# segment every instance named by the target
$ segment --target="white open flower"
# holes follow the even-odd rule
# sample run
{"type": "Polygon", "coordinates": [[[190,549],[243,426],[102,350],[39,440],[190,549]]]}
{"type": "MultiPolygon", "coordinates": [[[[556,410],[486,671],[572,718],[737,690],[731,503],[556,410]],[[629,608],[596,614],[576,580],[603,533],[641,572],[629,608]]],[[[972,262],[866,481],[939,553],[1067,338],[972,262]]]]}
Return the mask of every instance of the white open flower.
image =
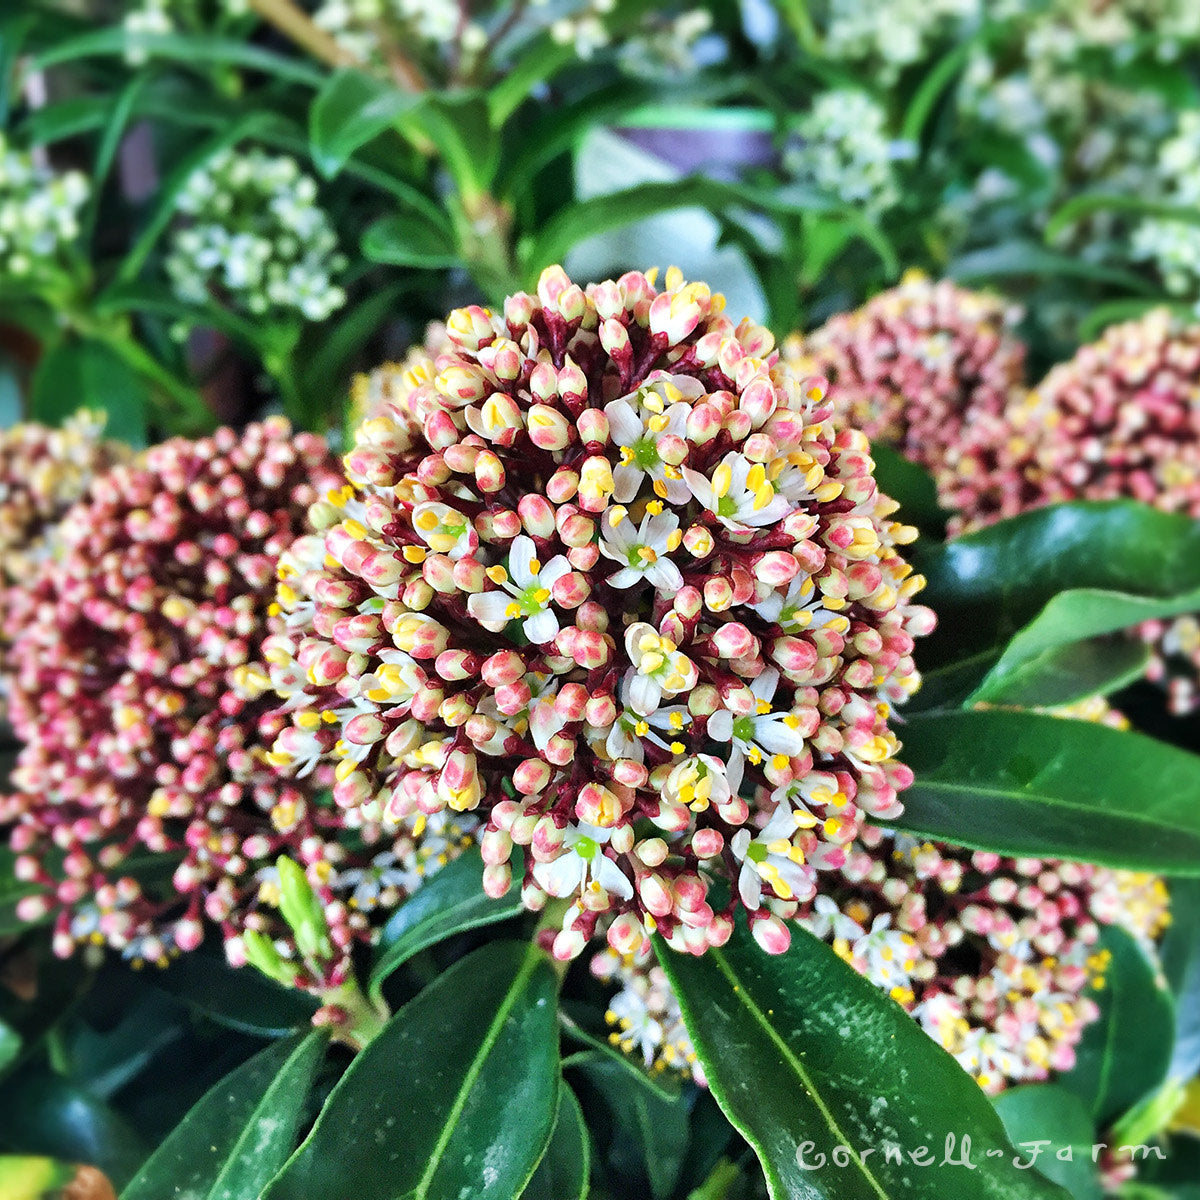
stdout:
{"type": "Polygon", "coordinates": [[[646,515],[637,529],[628,518],[620,515],[615,523],[606,518],[599,547],[602,554],[623,566],[606,580],[612,587],[621,589],[631,587],[643,580],[650,582],[657,590],[669,594],[677,593],[685,584],[678,566],[667,557],[681,544],[682,536],[675,514],[660,512],[646,515]]]}
{"type": "Polygon", "coordinates": [[[417,505],[413,511],[413,528],[435,553],[444,554],[456,561],[478,547],[478,536],[470,520],[463,514],[445,504],[430,501],[417,505]]]}
{"type": "Polygon", "coordinates": [[[614,860],[605,855],[603,847],[611,839],[612,829],[581,823],[566,828],[562,852],[551,862],[535,862],[533,869],[534,879],[550,895],[560,898],[570,897],[586,887],[598,888],[624,899],[633,898],[633,885],[614,860]]]}
{"type": "Polygon", "coordinates": [[[682,473],[693,496],[730,530],[743,532],[755,527],[770,525],[782,520],[792,509],[792,502],[785,496],[778,493],[768,477],[766,468],[760,463],[751,464],[743,455],[732,452],[725,456],[713,471],[710,478],[699,472],[683,466],[682,473]]]}
{"type": "Polygon", "coordinates": [[[739,894],[748,910],[755,911],[762,905],[762,884],[768,884],[781,900],[806,900],[815,893],[812,870],[805,866],[803,853],[792,839],[797,829],[790,810],[780,806],[763,829],[754,837],[748,829],[739,829],[730,844],[733,855],[743,863],[738,878],[739,894]]]}
{"type": "Polygon", "coordinates": [[[849,619],[823,606],[823,598],[816,590],[811,576],[799,573],[791,581],[785,594],[774,588],[763,599],[752,606],[755,612],[765,620],[779,625],[786,634],[819,628],[832,624],[838,632],[845,633],[849,628],[849,619]]]}
{"type": "Polygon", "coordinates": [[[691,492],[683,480],[678,466],[686,450],[687,422],[690,405],[682,401],[695,399],[705,394],[703,384],[691,377],[678,376],[659,379],[638,389],[635,393],[615,400],[604,406],[612,439],[621,453],[621,464],[613,470],[614,500],[622,504],[631,502],[638,494],[643,478],[649,475],[655,494],[675,505],[686,503],[691,492]]]}
{"type": "Polygon", "coordinates": [[[707,728],[709,736],[719,742],[732,741],[731,764],[735,756],[743,755],[753,764],[759,764],[765,756],[782,756],[789,758],[803,752],[805,741],[798,718],[791,713],[774,711],[769,704],[779,682],[779,671],[772,667],[763,672],[750,685],[756,701],[756,713],[739,715],[722,708],[709,717],[707,728]]]}
{"type": "Polygon", "coordinates": [[[626,631],[625,642],[633,667],[627,678],[630,707],[643,716],[654,713],[664,696],[673,696],[689,691],[696,685],[698,674],[695,665],[679,651],[673,641],[657,633],[653,626],[645,622],[635,622],[626,631]]]}
{"type": "Polygon", "coordinates": [[[693,719],[684,705],[674,705],[659,709],[646,717],[630,709],[621,713],[608,731],[604,742],[605,752],[610,759],[626,758],[641,763],[645,757],[645,743],[650,743],[662,749],[675,753],[682,744],[676,738],[693,719]]]}
{"type": "Polygon", "coordinates": [[[510,547],[508,568],[494,567],[489,569],[488,576],[503,589],[473,594],[468,598],[468,610],[483,627],[494,632],[502,631],[510,620],[524,618],[523,631],[531,643],[542,644],[549,642],[557,635],[559,628],[558,619],[551,607],[551,589],[556,581],[571,571],[570,562],[563,556],[556,556],[543,566],[535,558],[536,549],[532,539],[523,535],[514,539],[510,547]]]}

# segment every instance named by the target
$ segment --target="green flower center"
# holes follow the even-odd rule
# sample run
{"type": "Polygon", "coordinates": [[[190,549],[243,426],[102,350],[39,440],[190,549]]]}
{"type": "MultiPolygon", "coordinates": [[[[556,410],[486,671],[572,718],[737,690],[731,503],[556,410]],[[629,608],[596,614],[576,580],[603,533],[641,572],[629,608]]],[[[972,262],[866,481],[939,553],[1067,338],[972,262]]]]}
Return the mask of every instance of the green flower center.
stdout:
{"type": "Polygon", "coordinates": [[[759,864],[765,861],[768,856],[768,850],[766,846],[757,842],[751,842],[746,851],[746,858],[753,863],[759,864]]]}
{"type": "Polygon", "coordinates": [[[636,442],[632,448],[632,454],[633,462],[642,469],[650,469],[660,462],[657,446],[656,439],[649,437],[643,437],[636,442]]]}
{"type": "Polygon", "coordinates": [[[735,719],[732,726],[734,738],[745,742],[753,742],[755,731],[753,720],[749,717],[741,717],[735,719]]]}
{"type": "Polygon", "coordinates": [[[593,838],[586,836],[581,836],[573,847],[575,853],[581,858],[588,861],[592,860],[599,850],[599,843],[593,838]]]}
{"type": "Polygon", "coordinates": [[[716,515],[727,518],[732,518],[736,513],[737,509],[737,505],[734,499],[727,495],[718,498],[716,508],[716,515]]]}

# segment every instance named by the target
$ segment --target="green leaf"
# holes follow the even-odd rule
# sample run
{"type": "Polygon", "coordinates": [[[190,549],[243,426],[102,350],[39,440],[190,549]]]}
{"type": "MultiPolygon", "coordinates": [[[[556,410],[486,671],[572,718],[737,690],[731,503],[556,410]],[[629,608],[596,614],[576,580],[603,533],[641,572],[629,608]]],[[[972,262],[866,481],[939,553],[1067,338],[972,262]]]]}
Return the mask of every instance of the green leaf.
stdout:
{"type": "Polygon", "coordinates": [[[960,42],[927,69],[906,110],[901,125],[901,138],[914,144],[920,141],[930,116],[942,95],[965,66],[968,61],[988,39],[995,36],[998,28],[994,23],[990,23],[972,36],[960,42]]]}
{"type": "MultiPolygon", "coordinates": [[[[516,887],[498,900],[490,899],[482,890],[483,863],[478,846],[472,846],[434,875],[388,921],[381,938],[381,952],[370,974],[369,992],[377,1000],[384,982],[390,974],[420,951],[456,934],[496,923],[519,915],[525,911],[516,887]]],[[[520,879],[523,868],[518,850],[512,859],[514,877],[520,879]]]]}
{"type": "Polygon", "coordinates": [[[1171,922],[1160,949],[1163,971],[1176,1001],[1176,1033],[1170,1073],[1174,1079],[1188,1080],[1200,1073],[1200,879],[1170,879],[1168,884],[1171,906],[1171,922]]]}
{"type": "Polygon", "coordinates": [[[10,1026],[0,1020],[0,1075],[16,1060],[21,1050],[22,1042],[20,1034],[10,1026]]]}
{"type": "Polygon", "coordinates": [[[1200,757],[1142,735],[1084,721],[1022,711],[989,710],[910,714],[902,729],[902,760],[916,772],[916,782],[903,795],[904,813],[889,824],[930,838],[1011,855],[1078,859],[1138,870],[1200,874],[1200,757]]]}
{"type": "Polygon", "coordinates": [[[64,339],[51,347],[43,356],[33,376],[30,394],[30,414],[38,420],[55,426],[83,407],[100,409],[107,414],[106,434],[136,446],[146,445],[149,392],[143,380],[107,346],[100,342],[64,339]]]}
{"type": "Polygon", "coordinates": [[[659,960],[679,996],[684,1018],[716,1100],[761,1160],[772,1200],[1066,1200],[1064,1191],[1016,1168],[1000,1120],[976,1082],[896,1004],[810,933],[795,927],[788,952],[769,957],[757,945],[741,917],[729,944],[696,957],[675,953],[658,940],[659,960]],[[947,1163],[946,1141],[952,1133],[961,1152],[969,1135],[974,1170],[947,1163]]]}
{"type": "Polygon", "coordinates": [[[402,91],[358,70],[340,69],[327,78],[314,99],[309,115],[310,152],[317,168],[327,178],[333,178],[355,151],[389,128],[395,128],[401,119],[411,114],[421,100],[418,95],[402,91]]]}
{"type": "Polygon", "coordinates": [[[500,139],[494,136],[485,92],[477,91],[427,93],[413,114],[415,127],[425,134],[436,146],[463,199],[469,201],[489,191],[493,183],[500,160],[500,139]]]}
{"type": "Polygon", "coordinates": [[[318,1001],[309,994],[279,985],[251,967],[233,968],[221,954],[200,952],[179,956],[168,968],[154,974],[154,985],[182,1000],[192,1008],[227,1028],[258,1036],[269,1037],[284,1036],[308,1024],[318,1007],[318,1001]]]}
{"type": "Polygon", "coordinates": [[[522,1200],[586,1200],[589,1188],[590,1149],[589,1136],[579,1103],[571,1089],[564,1082],[560,1085],[557,1115],[553,1134],[546,1152],[522,1195],[522,1200]]]}
{"type": "Polygon", "coordinates": [[[601,1093],[611,1116],[613,1134],[608,1156],[610,1168],[624,1180],[646,1179],[653,1200],[667,1200],[674,1192],[682,1169],[689,1143],[689,1111],[683,1097],[667,1100],[645,1088],[631,1087],[628,1073],[619,1063],[598,1059],[580,1066],[588,1083],[601,1093]]]}
{"type": "Polygon", "coordinates": [[[325,73],[298,57],[281,55],[241,40],[199,35],[194,33],[174,34],[130,33],[120,26],[87,33],[55,44],[31,60],[31,69],[40,70],[86,57],[123,56],[130,49],[142,51],[150,58],[163,58],[192,68],[213,65],[235,66],[259,72],[292,82],[317,87],[324,81],[325,73]]]}
{"type": "Polygon", "coordinates": [[[1077,1048],[1075,1068],[1059,1076],[1059,1083],[1081,1099],[1099,1127],[1104,1128],[1163,1082],[1171,1057],[1174,1027],[1174,1005],[1169,993],[1158,984],[1154,967],[1133,937],[1115,925],[1102,928],[1099,947],[1112,955],[1101,989],[1090,993],[1100,1008],[1100,1019],[1087,1027],[1077,1048]]]}
{"type": "Polygon", "coordinates": [[[1200,224],[1200,213],[1195,206],[1174,204],[1151,200],[1141,196],[1115,193],[1088,192],[1075,195],[1052,213],[1045,226],[1044,235],[1047,242],[1052,242],[1069,226],[1097,212],[1118,212],[1173,221],[1191,225],[1200,224]]]}
{"type": "Polygon", "coordinates": [[[556,976],[548,958],[536,946],[496,941],[463,958],[400,1011],[355,1059],[332,1093],[307,1140],[262,1195],[264,1200],[452,1200],[494,1200],[519,1196],[533,1174],[552,1135],[560,1080],[555,1016],[556,976]]]}
{"type": "Polygon", "coordinates": [[[0,1091],[0,1145],[16,1152],[97,1166],[119,1187],[133,1175],[145,1157],[146,1147],[127,1121],[102,1098],[45,1068],[26,1067],[7,1079],[0,1091]]]}
{"type": "Polygon", "coordinates": [[[916,542],[911,557],[928,582],[921,599],[939,614],[939,629],[920,643],[921,664],[937,666],[962,658],[964,654],[1002,645],[1059,593],[1069,589],[1092,588],[1163,599],[1177,598],[1200,588],[1200,523],[1178,514],[1168,514],[1130,500],[1060,504],[1030,512],[940,545],[916,542]]]}
{"type": "Polygon", "coordinates": [[[1147,657],[1144,646],[1088,641],[1146,621],[1200,611],[1200,590],[1167,601],[1093,588],[1067,590],[1050,599],[1041,613],[1010,640],[1002,655],[972,695],[969,702],[1033,706],[1065,705],[1101,692],[1107,692],[1136,678],[1147,657]],[[1083,655],[1091,669],[1079,670],[1072,655],[1083,655]]]}
{"type": "Polygon", "coordinates": [[[92,171],[91,185],[92,192],[85,209],[85,215],[82,225],[89,240],[94,229],[102,196],[102,186],[109,174],[139,98],[153,78],[153,74],[147,70],[134,75],[115,98],[101,137],[92,171]]]}
{"type": "Polygon", "coordinates": [[[5,16],[0,22],[0,129],[7,124],[14,88],[14,71],[23,42],[33,24],[33,13],[18,11],[5,16]]]}
{"type": "Polygon", "coordinates": [[[1080,279],[1115,285],[1139,294],[1154,295],[1159,289],[1144,276],[1128,270],[1092,262],[1077,255],[1056,252],[1032,242],[1012,241],[965,254],[951,261],[946,268],[946,275],[964,284],[979,283],[1015,277],[1028,276],[1042,282],[1049,278],[1080,279]]]}
{"type": "Polygon", "coordinates": [[[489,120],[493,129],[500,130],[533,89],[568,64],[576,60],[574,45],[557,41],[548,33],[537,39],[523,51],[521,56],[487,92],[489,120]]]}
{"type": "Polygon", "coordinates": [[[1101,1200],[1103,1193],[1097,1169],[1092,1160],[1092,1147],[1097,1139],[1093,1120],[1078,1098],[1065,1088],[1054,1084],[1034,1084],[1011,1088],[995,1098],[994,1104],[1001,1117],[1010,1140],[1045,1178],[1064,1187],[1075,1200],[1101,1200]]]}
{"type": "Polygon", "coordinates": [[[197,1103],[121,1194],[121,1200],[158,1200],[170,1196],[185,1196],[199,1200],[242,1200],[257,1196],[291,1154],[308,1091],[326,1050],[327,1034],[315,1030],[303,1038],[269,1046],[218,1083],[197,1103]]]}
{"type": "Polygon", "coordinates": [[[401,215],[379,218],[368,227],[362,238],[362,253],[370,261],[425,269],[437,269],[455,266],[461,259],[452,233],[447,226],[436,223],[418,212],[410,211],[401,215]]]}

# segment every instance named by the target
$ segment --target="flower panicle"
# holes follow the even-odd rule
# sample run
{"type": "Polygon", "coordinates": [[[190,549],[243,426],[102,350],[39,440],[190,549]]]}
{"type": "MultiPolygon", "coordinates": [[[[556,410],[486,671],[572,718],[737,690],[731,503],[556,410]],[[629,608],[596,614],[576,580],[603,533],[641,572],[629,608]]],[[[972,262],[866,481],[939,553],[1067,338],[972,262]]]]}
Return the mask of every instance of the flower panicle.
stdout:
{"type": "Polygon", "coordinates": [[[890,708],[917,687],[912,638],[932,627],[932,615],[912,601],[922,585],[899,553],[915,533],[891,519],[896,506],[877,492],[866,438],[834,427],[824,381],[802,378],[781,363],[766,329],[725,316],[723,298],[669,270],[663,291],[640,271],[583,288],[552,267],[532,292],[509,296],[500,313],[473,306],[449,314],[443,345],[407,361],[358,428],[345,462],[348,483],[312,506],[313,530],[281,561],[277,630],[266,648],[272,682],[294,717],[275,744],[274,759],[299,774],[332,761],[338,809],[383,826],[448,812],[478,819],[489,895],[508,890],[513,847],[526,847],[522,899],[535,910],[554,897],[570,901],[553,950],[568,959],[601,931],[622,954],[637,950],[656,928],[676,947],[698,953],[730,936],[732,908],[709,903],[710,881],[726,876],[770,949],[786,944],[786,919],[836,863],[866,816],[894,814],[911,774],[897,762],[890,708]],[[769,834],[750,818],[771,817],[769,834]]]}

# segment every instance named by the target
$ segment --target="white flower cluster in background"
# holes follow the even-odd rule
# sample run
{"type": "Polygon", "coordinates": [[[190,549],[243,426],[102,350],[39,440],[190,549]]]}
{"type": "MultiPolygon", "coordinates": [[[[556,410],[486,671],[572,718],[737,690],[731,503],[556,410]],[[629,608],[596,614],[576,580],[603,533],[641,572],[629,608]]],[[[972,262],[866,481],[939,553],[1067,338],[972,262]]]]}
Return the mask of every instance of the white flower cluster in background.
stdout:
{"type": "MultiPolygon", "coordinates": [[[[1142,221],[1134,233],[1132,244],[1134,257],[1154,261],[1168,291],[1180,295],[1195,295],[1200,289],[1200,225],[1165,218],[1149,218],[1142,221]]],[[[1190,110],[1180,114],[1175,135],[1161,144],[1158,156],[1158,173],[1164,201],[1192,208],[1200,207],[1200,111],[1190,110]]]]}
{"type": "Polygon", "coordinates": [[[848,203],[859,204],[870,211],[885,211],[901,198],[894,164],[914,156],[912,144],[889,136],[886,113],[882,106],[864,91],[848,88],[830,90],[817,96],[810,111],[802,117],[796,128],[802,143],[792,146],[785,155],[784,167],[801,182],[808,183],[848,203]]]}
{"type": "Polygon", "coordinates": [[[89,196],[91,188],[87,177],[78,171],[56,172],[51,168],[39,165],[29,153],[11,147],[4,135],[0,132],[0,277],[26,277],[55,264],[61,250],[79,235],[79,213],[89,196]]]}
{"type": "Polygon", "coordinates": [[[254,150],[243,152],[228,150],[217,155],[192,174],[177,200],[178,213],[191,219],[175,232],[166,268],[178,298],[197,305],[215,297],[254,315],[295,311],[311,322],[323,320],[345,303],[345,292],[334,280],[346,264],[328,216],[318,204],[316,180],[302,172],[295,159],[254,150]]]}
{"type": "Polygon", "coordinates": [[[384,49],[382,40],[390,35],[407,51],[406,41],[414,40],[436,46],[458,42],[465,54],[477,52],[487,42],[487,32],[480,23],[470,19],[455,0],[324,0],[313,16],[314,23],[327,32],[348,52],[363,63],[379,59],[384,49]]]}
{"type": "Polygon", "coordinates": [[[891,0],[886,5],[874,0],[829,0],[823,26],[823,51],[832,58],[869,63],[875,67],[881,83],[890,84],[904,68],[922,59],[939,39],[955,38],[978,20],[981,14],[981,0],[891,0]]]}
{"type": "Polygon", "coordinates": [[[141,4],[128,11],[123,20],[123,31],[133,39],[126,45],[124,58],[129,65],[136,66],[143,64],[148,60],[149,52],[144,46],[138,45],[136,39],[141,36],[152,35],[167,35],[175,32],[175,23],[171,14],[172,0],[142,0],[141,4]]]}

